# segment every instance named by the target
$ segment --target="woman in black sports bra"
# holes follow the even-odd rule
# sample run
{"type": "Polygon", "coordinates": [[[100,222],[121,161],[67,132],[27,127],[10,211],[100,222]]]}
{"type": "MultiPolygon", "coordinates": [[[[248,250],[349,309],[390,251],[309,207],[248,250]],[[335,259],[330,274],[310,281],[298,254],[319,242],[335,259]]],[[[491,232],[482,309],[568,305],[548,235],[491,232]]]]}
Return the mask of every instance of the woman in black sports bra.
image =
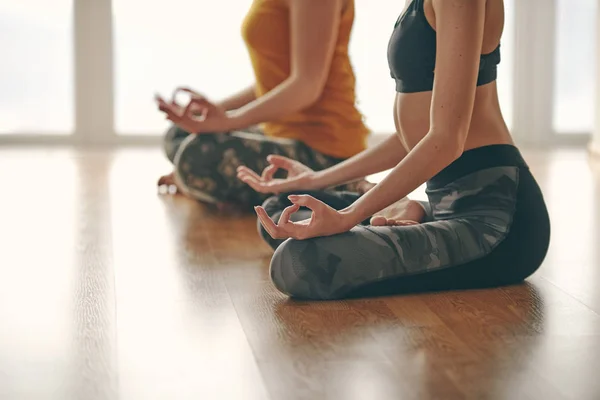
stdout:
{"type": "Polygon", "coordinates": [[[293,297],[308,299],[326,299],[434,290],[489,287],[519,282],[531,275],[541,264],[547,252],[550,236],[549,218],[541,191],[511,138],[500,111],[496,84],[497,66],[500,61],[500,41],[504,20],[503,0],[411,0],[397,22],[389,42],[388,61],[397,92],[394,111],[397,133],[378,145],[336,166],[323,171],[314,172],[301,164],[281,157],[271,157],[271,166],[260,176],[244,167],[239,168],[238,177],[258,191],[287,194],[273,196],[257,209],[263,237],[276,250],[271,263],[271,279],[281,291],[293,297]],[[386,178],[363,196],[350,193],[334,193],[323,189],[392,168],[386,178]],[[419,187],[426,181],[428,201],[401,211],[398,215],[378,215],[381,211],[419,187]],[[289,171],[287,179],[272,179],[273,171],[280,168],[289,171]]]}

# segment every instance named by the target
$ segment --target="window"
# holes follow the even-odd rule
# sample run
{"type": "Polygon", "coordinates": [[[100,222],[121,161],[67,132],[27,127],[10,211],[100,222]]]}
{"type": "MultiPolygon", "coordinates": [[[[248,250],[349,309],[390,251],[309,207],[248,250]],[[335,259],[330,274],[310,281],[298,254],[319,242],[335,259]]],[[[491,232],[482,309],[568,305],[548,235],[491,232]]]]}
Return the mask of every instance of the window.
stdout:
{"type": "Polygon", "coordinates": [[[393,106],[395,94],[395,84],[390,75],[387,59],[387,50],[388,42],[396,21],[404,7],[403,1],[393,0],[378,0],[377,8],[373,6],[372,0],[356,0],[356,12],[350,46],[350,55],[357,80],[357,86],[356,90],[358,107],[365,117],[366,124],[373,132],[384,133],[394,133],[393,106]]]}
{"type": "Polygon", "coordinates": [[[161,113],[157,112],[153,99],[155,92],[170,98],[173,88],[183,85],[192,87],[213,99],[220,99],[244,88],[253,83],[253,76],[248,56],[241,35],[241,23],[253,0],[214,1],[208,6],[203,2],[195,0],[171,0],[166,7],[164,2],[150,2],[143,0],[113,0],[115,58],[115,108],[116,130],[118,134],[162,134],[168,125],[161,113]]]}
{"type": "Polygon", "coordinates": [[[596,38],[597,0],[557,0],[557,25],[554,86],[554,110],[553,127],[559,133],[575,133],[590,132],[593,128],[596,69],[596,38]]]}
{"type": "MultiPolygon", "coordinates": [[[[153,100],[156,92],[169,98],[176,85],[190,86],[217,100],[240,90],[253,81],[251,66],[241,35],[241,23],[253,0],[231,0],[207,4],[196,0],[172,0],[167,4],[137,0],[0,0],[0,45],[2,49],[2,73],[0,77],[0,143],[37,143],[36,135],[45,134],[40,143],[56,140],[63,143],[154,143],[169,124],[157,110],[153,100]],[[106,63],[90,62],[92,56],[106,63]]],[[[500,103],[506,122],[516,135],[527,135],[528,139],[545,142],[556,134],[562,134],[561,141],[576,142],[581,137],[569,133],[591,133],[593,126],[596,79],[596,29],[597,9],[596,0],[556,0],[552,2],[504,0],[506,14],[498,81],[500,103]],[[540,69],[553,63],[553,74],[536,73],[536,79],[531,79],[531,66],[540,69]],[[516,42],[516,28],[528,35],[527,41],[516,42]],[[515,98],[519,100],[519,118],[513,118],[515,98]]],[[[357,79],[357,104],[374,133],[389,133],[395,131],[392,108],[395,92],[387,62],[387,45],[396,20],[406,2],[395,0],[378,0],[376,7],[370,0],[356,0],[356,18],[349,50],[357,79]]]]}
{"type": "Polygon", "coordinates": [[[73,104],[73,84],[72,17],[72,0],[22,0],[16,1],[2,0],[0,4],[0,49],[2,49],[0,83],[0,134],[34,133],[39,134],[66,134],[72,132],[74,115],[73,104]]]}

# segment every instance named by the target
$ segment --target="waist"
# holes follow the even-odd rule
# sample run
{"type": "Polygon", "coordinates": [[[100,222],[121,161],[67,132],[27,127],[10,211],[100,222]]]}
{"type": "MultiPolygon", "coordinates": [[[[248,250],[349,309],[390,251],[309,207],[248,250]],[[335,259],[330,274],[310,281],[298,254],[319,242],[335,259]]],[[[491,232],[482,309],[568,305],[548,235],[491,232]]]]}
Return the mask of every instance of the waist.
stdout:
{"type": "Polygon", "coordinates": [[[505,166],[510,166],[528,169],[528,167],[520,152],[514,145],[504,144],[495,144],[480,147],[465,151],[460,157],[433,177],[427,183],[427,189],[434,190],[445,186],[464,176],[489,168],[505,166]]]}
{"type": "MultiPolygon", "coordinates": [[[[498,99],[496,83],[476,88],[476,96],[468,134],[465,144],[466,149],[480,147],[490,144],[512,144],[512,140],[503,118],[498,99]]],[[[430,130],[432,92],[421,92],[411,94],[397,93],[395,100],[395,118],[396,128],[407,150],[414,148],[430,130]]]]}

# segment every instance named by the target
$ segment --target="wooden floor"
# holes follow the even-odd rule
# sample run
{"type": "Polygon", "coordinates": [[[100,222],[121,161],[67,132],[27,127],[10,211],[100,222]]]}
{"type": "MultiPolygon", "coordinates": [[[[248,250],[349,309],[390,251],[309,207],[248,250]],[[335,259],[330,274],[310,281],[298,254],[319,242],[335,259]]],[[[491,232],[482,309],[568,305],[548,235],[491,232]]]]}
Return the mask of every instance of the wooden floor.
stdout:
{"type": "Polygon", "coordinates": [[[583,151],[525,152],[526,157],[543,187],[551,213],[553,232],[551,250],[541,270],[524,285],[499,289],[324,303],[291,302],[275,290],[268,278],[269,249],[255,236],[255,218],[214,214],[190,200],[156,195],[155,180],[168,167],[156,149],[85,152],[59,149],[0,149],[0,400],[25,399],[145,399],[372,399],[600,399],[600,172],[594,172],[583,151]]]}

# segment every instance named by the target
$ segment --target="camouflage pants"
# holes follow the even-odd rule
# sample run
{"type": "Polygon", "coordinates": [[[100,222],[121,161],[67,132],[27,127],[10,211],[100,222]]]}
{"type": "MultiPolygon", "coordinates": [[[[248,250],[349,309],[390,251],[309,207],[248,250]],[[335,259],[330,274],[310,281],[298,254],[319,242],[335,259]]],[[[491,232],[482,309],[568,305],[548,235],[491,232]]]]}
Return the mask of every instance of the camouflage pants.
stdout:
{"type": "Polygon", "coordinates": [[[268,164],[266,159],[269,154],[282,155],[299,161],[315,170],[325,169],[344,160],[322,154],[299,141],[267,137],[258,132],[233,132],[229,133],[192,135],[174,126],[165,135],[164,146],[166,155],[173,163],[177,182],[184,193],[198,200],[209,203],[227,202],[235,203],[250,210],[252,206],[259,205],[269,196],[256,192],[250,187],[237,179],[236,168],[242,164],[260,174],[268,164]]]}
{"type": "MultiPolygon", "coordinates": [[[[269,242],[276,250],[271,262],[271,278],[278,289],[293,297],[305,299],[333,299],[423,291],[497,286],[522,281],[539,267],[548,249],[550,229],[547,211],[540,189],[515,147],[486,147],[470,151],[428,183],[427,222],[414,226],[382,227],[369,226],[366,221],[347,232],[332,236],[301,240],[288,239],[284,242],[269,242]],[[501,154],[495,156],[494,148],[501,154]]],[[[353,201],[351,196],[342,198],[339,193],[317,193],[317,197],[338,209],[346,206],[353,201]]],[[[282,209],[284,195],[266,200],[265,208],[276,220],[282,209]]],[[[306,218],[311,213],[305,209],[297,218],[306,218]]]]}

